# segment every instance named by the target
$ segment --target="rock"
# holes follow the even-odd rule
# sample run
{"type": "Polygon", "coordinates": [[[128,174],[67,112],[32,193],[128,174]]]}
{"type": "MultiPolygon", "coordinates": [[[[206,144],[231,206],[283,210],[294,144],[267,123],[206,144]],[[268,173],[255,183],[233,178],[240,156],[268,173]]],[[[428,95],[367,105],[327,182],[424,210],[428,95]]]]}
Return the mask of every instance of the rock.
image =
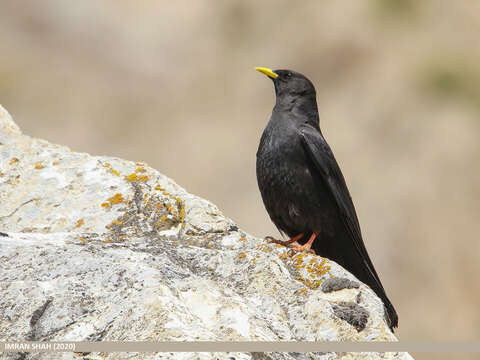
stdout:
{"type": "MultiPolygon", "coordinates": [[[[5,341],[19,340],[96,341],[106,340],[183,341],[207,340],[216,341],[397,341],[385,322],[382,302],[371,290],[335,263],[311,254],[297,253],[253,237],[241,230],[211,203],[188,193],[172,180],[143,163],[102,156],[93,156],[23,135],[6,111],[0,107],[0,231],[9,236],[0,236],[0,314],[0,338],[5,341]],[[323,292],[320,287],[323,281],[340,278],[359,284],[337,291],[323,292]]],[[[202,353],[201,359],[334,359],[336,353],[251,353],[202,353]]],[[[165,358],[199,359],[199,354],[147,354],[144,359],[165,358]]],[[[26,353],[25,359],[51,359],[50,353],[26,353]]],[[[84,355],[63,353],[62,358],[97,358],[95,354],[84,355]]],[[[411,359],[407,353],[389,353],[387,359],[411,359]]],[[[105,354],[105,359],[125,359],[128,353],[105,354]]],[[[359,354],[359,358],[380,359],[380,354],[359,354]]]]}
{"type": "Polygon", "coordinates": [[[321,286],[321,290],[326,293],[339,290],[348,289],[359,288],[359,283],[346,278],[342,278],[337,277],[333,278],[330,278],[323,281],[321,286]]]}
{"type": "Polygon", "coordinates": [[[332,306],[334,314],[343,320],[354,326],[357,331],[360,332],[365,329],[369,317],[369,313],[366,309],[359,305],[354,302],[340,302],[339,304],[335,304],[332,306]]]}

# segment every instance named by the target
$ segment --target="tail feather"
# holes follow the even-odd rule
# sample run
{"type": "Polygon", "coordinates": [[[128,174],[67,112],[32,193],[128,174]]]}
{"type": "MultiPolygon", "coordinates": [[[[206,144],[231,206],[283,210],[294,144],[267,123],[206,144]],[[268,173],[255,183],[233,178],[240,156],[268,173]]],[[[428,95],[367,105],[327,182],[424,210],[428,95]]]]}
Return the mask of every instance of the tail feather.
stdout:
{"type": "MultiPolygon", "coordinates": [[[[398,316],[393,305],[388,298],[385,291],[365,250],[364,254],[359,254],[355,247],[351,246],[351,241],[347,238],[337,238],[331,240],[329,239],[319,238],[314,242],[312,247],[316,254],[327,258],[339,264],[365,284],[369,286],[383,302],[387,323],[391,330],[398,327],[398,316]]],[[[306,236],[302,239],[308,239],[310,236],[306,236]]]]}

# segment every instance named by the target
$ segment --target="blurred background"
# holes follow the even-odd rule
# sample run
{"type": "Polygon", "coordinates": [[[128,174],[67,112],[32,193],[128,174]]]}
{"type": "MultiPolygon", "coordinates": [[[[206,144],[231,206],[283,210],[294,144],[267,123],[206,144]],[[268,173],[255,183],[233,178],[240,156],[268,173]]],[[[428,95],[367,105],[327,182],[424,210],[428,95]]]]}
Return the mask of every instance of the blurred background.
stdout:
{"type": "MultiPolygon", "coordinates": [[[[402,340],[480,340],[480,201],[480,2],[437,0],[368,0],[359,2],[275,1],[242,0],[181,2],[163,1],[97,1],[3,1],[0,13],[0,102],[12,115],[25,133],[96,155],[109,155],[145,162],[172,178],[190,192],[214,202],[245,231],[257,236],[278,235],[263,206],[256,183],[255,155],[260,137],[275,101],[272,82],[252,69],[256,66],[294,69],[308,76],[316,86],[321,125],[347,180],[360,220],[366,245],[384,285],[399,314],[401,323],[396,335],[402,340]]],[[[417,359],[444,358],[440,355],[414,354],[417,359]]]]}

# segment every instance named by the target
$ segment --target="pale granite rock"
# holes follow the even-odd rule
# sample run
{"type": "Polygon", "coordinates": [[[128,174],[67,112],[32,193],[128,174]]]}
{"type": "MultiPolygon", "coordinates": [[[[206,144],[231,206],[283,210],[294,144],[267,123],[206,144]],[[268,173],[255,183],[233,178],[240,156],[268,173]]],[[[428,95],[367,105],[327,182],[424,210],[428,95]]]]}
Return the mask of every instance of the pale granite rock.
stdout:
{"type": "MultiPolygon", "coordinates": [[[[140,340],[185,341],[202,340],[225,341],[280,341],[285,340],[326,341],[397,341],[385,322],[382,302],[371,290],[335,263],[317,256],[296,253],[253,237],[242,231],[213,204],[188,193],[169,178],[144,164],[110,157],[92,156],[23,135],[5,110],[0,108],[0,231],[9,236],[0,236],[0,339],[4,341],[23,340],[140,340]],[[325,279],[345,278],[329,288],[329,292],[322,291],[320,286],[325,279]],[[340,283],[353,284],[357,285],[338,289],[340,283]]],[[[144,359],[338,359],[336,353],[171,353],[167,354],[144,354],[144,359]]],[[[81,358],[98,359],[98,355],[27,353],[25,359],[81,358]]],[[[352,358],[378,359],[411,359],[406,353],[368,354],[343,354],[352,358]]],[[[101,359],[125,359],[133,354],[114,353],[102,355],[101,359]]]]}

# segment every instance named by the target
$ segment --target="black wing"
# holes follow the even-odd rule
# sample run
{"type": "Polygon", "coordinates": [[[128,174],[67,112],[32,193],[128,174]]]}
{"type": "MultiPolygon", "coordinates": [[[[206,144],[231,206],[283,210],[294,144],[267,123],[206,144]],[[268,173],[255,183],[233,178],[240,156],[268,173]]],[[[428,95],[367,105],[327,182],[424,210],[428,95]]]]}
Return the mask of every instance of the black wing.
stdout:
{"type": "Polygon", "coordinates": [[[303,145],[308,157],[310,158],[318,171],[327,188],[330,192],[338,208],[342,220],[349,234],[354,247],[357,252],[359,257],[374,280],[379,290],[383,293],[381,297],[388,302],[387,307],[392,306],[388,299],[378,276],[371,261],[364,245],[358,220],[354,206],[343,176],[330,148],[319,130],[310,125],[302,125],[299,130],[303,145]]]}

